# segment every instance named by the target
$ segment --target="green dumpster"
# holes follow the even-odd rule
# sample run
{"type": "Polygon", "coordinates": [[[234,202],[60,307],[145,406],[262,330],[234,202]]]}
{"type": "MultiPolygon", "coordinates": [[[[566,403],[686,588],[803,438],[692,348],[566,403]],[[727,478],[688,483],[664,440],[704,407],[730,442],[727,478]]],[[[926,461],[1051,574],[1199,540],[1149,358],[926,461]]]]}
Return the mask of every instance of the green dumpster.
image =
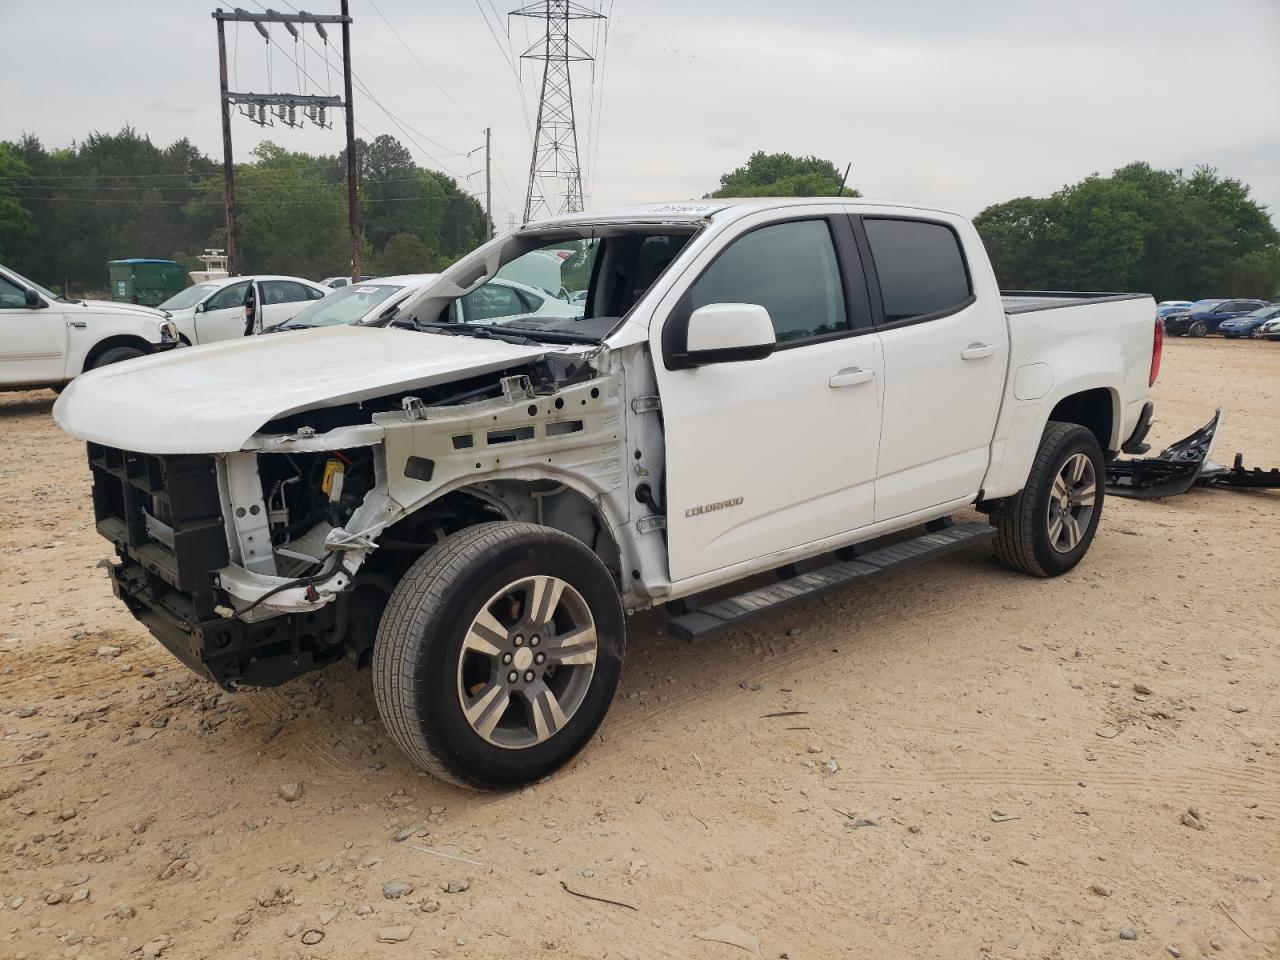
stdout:
{"type": "Polygon", "coordinates": [[[111,300],[154,306],[158,305],[186,287],[187,280],[184,270],[176,261],[144,258],[131,258],[109,262],[111,300]]]}

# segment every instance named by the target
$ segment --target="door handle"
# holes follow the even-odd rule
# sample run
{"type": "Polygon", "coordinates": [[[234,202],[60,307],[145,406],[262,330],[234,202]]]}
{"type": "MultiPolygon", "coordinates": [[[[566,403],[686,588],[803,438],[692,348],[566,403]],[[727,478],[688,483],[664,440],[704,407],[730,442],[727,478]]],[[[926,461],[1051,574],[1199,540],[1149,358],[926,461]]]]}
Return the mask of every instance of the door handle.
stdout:
{"type": "Polygon", "coordinates": [[[865,370],[855,367],[851,367],[840,371],[829,379],[829,388],[841,388],[871,382],[874,378],[876,373],[872,370],[865,370]]]}
{"type": "Polygon", "coordinates": [[[67,322],[67,326],[78,329],[84,329],[87,327],[87,323],[83,321],[77,321],[73,320],[67,322]]]}
{"type": "Polygon", "coordinates": [[[986,358],[992,356],[995,352],[995,348],[989,345],[980,343],[972,343],[960,353],[963,360],[974,360],[986,358]]]}

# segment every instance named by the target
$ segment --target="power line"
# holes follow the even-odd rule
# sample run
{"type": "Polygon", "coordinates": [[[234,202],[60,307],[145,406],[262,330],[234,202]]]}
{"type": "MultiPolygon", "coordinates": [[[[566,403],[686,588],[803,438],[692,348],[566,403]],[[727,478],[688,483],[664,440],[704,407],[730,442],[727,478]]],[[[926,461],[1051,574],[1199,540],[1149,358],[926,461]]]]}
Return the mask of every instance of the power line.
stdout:
{"type": "Polygon", "coordinates": [[[477,123],[457,102],[429,70],[378,6],[375,0],[367,0],[370,4],[422,71],[440,91],[453,107],[470,123],[477,123]]]}

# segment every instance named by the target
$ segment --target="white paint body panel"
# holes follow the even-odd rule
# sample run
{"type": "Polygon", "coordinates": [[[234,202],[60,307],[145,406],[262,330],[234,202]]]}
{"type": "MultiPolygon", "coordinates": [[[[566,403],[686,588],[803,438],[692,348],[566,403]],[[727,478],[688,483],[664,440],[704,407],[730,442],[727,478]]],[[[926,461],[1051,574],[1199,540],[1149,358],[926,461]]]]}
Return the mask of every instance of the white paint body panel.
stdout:
{"type": "Polygon", "coordinates": [[[875,521],[883,521],[977,493],[988,464],[990,442],[1004,391],[1009,349],[1009,331],[996,282],[975,229],[964,218],[943,215],[938,218],[954,227],[967,253],[975,301],[952,315],[881,329],[885,368],[884,409],[876,484],[875,521]]]}
{"type": "Polygon", "coordinates": [[[340,326],[237,340],[130,361],[91,372],[73,383],[55,403],[54,418],[61,428],[79,438],[144,453],[221,453],[241,450],[265,422],[295,411],[350,402],[512,366],[563,347],[519,346],[501,342],[387,329],[340,326]]]}
{"type": "MultiPolygon", "coordinates": [[[[163,313],[150,307],[106,301],[63,302],[41,297],[42,307],[0,308],[0,388],[63,383],[80,374],[93,348],[110,337],[129,337],[157,347],[161,342],[160,325],[165,318],[163,313]]],[[[1,269],[0,275],[21,288],[28,288],[24,278],[1,269]]]]}

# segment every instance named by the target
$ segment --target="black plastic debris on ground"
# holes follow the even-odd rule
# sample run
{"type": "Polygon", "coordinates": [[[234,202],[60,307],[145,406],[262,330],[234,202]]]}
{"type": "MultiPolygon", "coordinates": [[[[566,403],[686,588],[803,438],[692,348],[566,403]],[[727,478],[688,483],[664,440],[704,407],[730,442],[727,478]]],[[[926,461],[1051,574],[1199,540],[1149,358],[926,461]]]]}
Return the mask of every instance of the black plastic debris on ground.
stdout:
{"type": "Polygon", "coordinates": [[[1106,490],[1112,495],[1142,499],[1164,498],[1185,493],[1195,485],[1237,489],[1280,489],[1280,469],[1244,468],[1243,454],[1237,453],[1232,467],[1228,468],[1212,460],[1208,456],[1217,430],[1221,423],[1222,413],[1220,408],[1211,421],[1191,434],[1166,448],[1156,457],[1112,460],[1106,467],[1106,490]]]}

